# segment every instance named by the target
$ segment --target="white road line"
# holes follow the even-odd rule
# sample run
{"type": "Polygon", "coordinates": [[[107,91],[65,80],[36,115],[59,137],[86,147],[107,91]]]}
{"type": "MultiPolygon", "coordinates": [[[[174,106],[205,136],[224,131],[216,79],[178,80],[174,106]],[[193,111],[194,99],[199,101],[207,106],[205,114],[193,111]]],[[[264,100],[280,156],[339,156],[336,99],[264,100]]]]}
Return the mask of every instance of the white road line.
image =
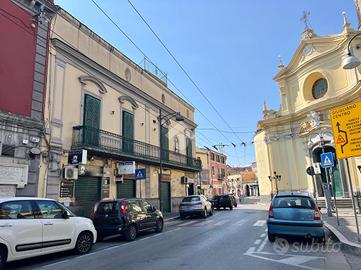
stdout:
{"type": "Polygon", "coordinates": [[[258,246],[261,242],[262,240],[263,239],[258,239],[253,243],[258,246]]]}
{"type": "Polygon", "coordinates": [[[224,219],[226,220],[217,221],[219,222],[214,223],[214,226],[219,226],[223,225],[231,220],[227,219],[224,219]]]}
{"type": "Polygon", "coordinates": [[[268,240],[268,239],[269,238],[265,237],[262,243],[257,250],[257,252],[259,252],[263,249],[266,244],[268,240]]]}
{"type": "Polygon", "coordinates": [[[234,225],[238,226],[242,225],[247,221],[245,220],[241,220],[233,224],[234,225]]]}
{"type": "Polygon", "coordinates": [[[178,224],[177,226],[182,227],[186,226],[199,222],[199,220],[193,220],[195,221],[190,221],[183,223],[178,224]]]}
{"type": "Polygon", "coordinates": [[[267,235],[264,233],[259,236],[262,238],[266,236],[267,235]]]}
{"type": "Polygon", "coordinates": [[[258,220],[257,222],[253,224],[253,226],[257,226],[262,227],[266,224],[266,220],[258,220]]]}
{"type": "Polygon", "coordinates": [[[70,260],[71,259],[66,259],[64,260],[63,260],[53,263],[42,266],[42,268],[45,268],[57,265],[61,263],[64,263],[70,260]]]}

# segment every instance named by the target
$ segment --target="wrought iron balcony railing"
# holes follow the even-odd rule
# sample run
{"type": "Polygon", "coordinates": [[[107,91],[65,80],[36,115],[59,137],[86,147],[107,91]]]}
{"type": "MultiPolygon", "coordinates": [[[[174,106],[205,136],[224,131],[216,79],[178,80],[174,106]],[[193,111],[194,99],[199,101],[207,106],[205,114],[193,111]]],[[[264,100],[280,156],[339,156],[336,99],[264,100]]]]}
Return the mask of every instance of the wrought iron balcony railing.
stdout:
{"type": "MultiPolygon", "coordinates": [[[[111,155],[129,159],[133,159],[155,164],[159,164],[160,160],[160,147],[156,146],[132,139],[124,138],[123,136],[87,126],[74,126],[73,130],[72,149],[83,148],[95,151],[111,154],[111,155]]],[[[196,171],[201,171],[201,164],[199,160],[173,151],[163,150],[162,153],[162,160],[165,165],[196,171]]]]}

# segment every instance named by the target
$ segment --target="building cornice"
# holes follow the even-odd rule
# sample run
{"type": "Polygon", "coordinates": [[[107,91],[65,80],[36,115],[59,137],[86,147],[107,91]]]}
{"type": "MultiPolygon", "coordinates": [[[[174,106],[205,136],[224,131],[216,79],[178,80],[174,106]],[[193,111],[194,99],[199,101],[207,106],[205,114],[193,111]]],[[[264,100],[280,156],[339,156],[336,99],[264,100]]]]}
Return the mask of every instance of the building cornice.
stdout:
{"type": "MultiPolygon", "coordinates": [[[[159,108],[168,113],[175,113],[175,111],[153,97],[149,95],[143,91],[132,84],[123,79],[99,64],[94,61],[85,55],[57,38],[50,39],[54,47],[61,52],[67,57],[75,60],[83,65],[87,66],[88,69],[94,70],[99,73],[106,77],[106,78],[132,92],[132,94],[150,102],[159,108]]],[[[197,128],[197,124],[185,117],[184,122],[193,128],[197,128]]]]}
{"type": "Polygon", "coordinates": [[[4,112],[0,111],[0,124],[3,125],[3,124],[8,125],[15,125],[23,127],[28,129],[39,130],[43,130],[43,125],[41,121],[38,121],[29,117],[17,115],[9,112],[4,112]]]}
{"type": "Polygon", "coordinates": [[[90,28],[83,24],[69,13],[62,9],[61,9],[56,13],[72,25],[81,31],[86,35],[102,46],[115,56],[119,58],[144,76],[161,89],[171,95],[189,109],[193,112],[196,111],[194,107],[179,96],[173,91],[164,85],[164,83],[152,74],[145,70],[117,49],[90,29],[90,28]]]}
{"type": "MultiPolygon", "coordinates": [[[[292,123],[292,122],[300,120],[306,117],[310,111],[318,111],[329,110],[334,108],[354,101],[361,98],[361,94],[360,96],[361,90],[361,81],[360,81],[350,90],[349,90],[347,94],[341,94],[337,96],[328,99],[319,103],[313,104],[302,109],[294,113],[269,119],[262,120],[258,122],[258,128],[260,129],[265,128],[276,127],[292,123]]],[[[260,131],[258,129],[257,133],[260,131]]]]}

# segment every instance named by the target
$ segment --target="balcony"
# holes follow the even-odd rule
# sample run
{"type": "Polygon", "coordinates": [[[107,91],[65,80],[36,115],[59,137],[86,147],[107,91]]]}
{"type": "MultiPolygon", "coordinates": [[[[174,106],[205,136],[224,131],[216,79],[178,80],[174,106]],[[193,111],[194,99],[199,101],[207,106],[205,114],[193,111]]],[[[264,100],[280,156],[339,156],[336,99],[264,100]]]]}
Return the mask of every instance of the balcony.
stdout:
{"type": "MultiPolygon", "coordinates": [[[[152,145],[136,140],[124,138],[122,136],[102,130],[93,128],[88,126],[74,126],[73,130],[72,149],[86,149],[100,156],[110,157],[114,158],[139,161],[148,164],[159,165],[160,161],[160,147],[152,145]]],[[[199,160],[179,153],[167,150],[162,150],[162,160],[164,165],[173,168],[197,172],[201,171],[201,164],[199,160]]]]}

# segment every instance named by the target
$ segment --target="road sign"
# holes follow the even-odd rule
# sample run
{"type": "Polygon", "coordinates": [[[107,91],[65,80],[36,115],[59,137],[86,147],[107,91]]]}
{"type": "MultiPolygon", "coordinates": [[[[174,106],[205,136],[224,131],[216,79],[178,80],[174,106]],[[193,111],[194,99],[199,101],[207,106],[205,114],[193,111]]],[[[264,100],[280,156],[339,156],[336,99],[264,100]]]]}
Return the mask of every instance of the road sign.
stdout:
{"type": "Polygon", "coordinates": [[[135,172],[135,179],[137,180],[141,180],[146,178],[146,170],[145,168],[143,169],[136,169],[135,172]]]}
{"type": "Polygon", "coordinates": [[[118,163],[118,174],[121,175],[127,175],[134,174],[135,172],[135,162],[133,161],[123,161],[118,163]]]}
{"type": "Polygon", "coordinates": [[[361,102],[358,102],[350,104],[329,111],[333,130],[335,146],[336,146],[336,154],[338,159],[359,156],[361,156],[361,102]]]}
{"type": "Polygon", "coordinates": [[[329,152],[321,154],[321,165],[323,168],[327,168],[334,167],[334,163],[333,154],[332,152],[329,152]]]}
{"type": "Polygon", "coordinates": [[[314,168],[311,166],[306,169],[306,173],[311,176],[315,175],[314,168]]]}
{"type": "Polygon", "coordinates": [[[321,174],[321,172],[320,163],[316,163],[318,162],[314,163],[313,162],[314,173],[317,174],[321,174]]]}

